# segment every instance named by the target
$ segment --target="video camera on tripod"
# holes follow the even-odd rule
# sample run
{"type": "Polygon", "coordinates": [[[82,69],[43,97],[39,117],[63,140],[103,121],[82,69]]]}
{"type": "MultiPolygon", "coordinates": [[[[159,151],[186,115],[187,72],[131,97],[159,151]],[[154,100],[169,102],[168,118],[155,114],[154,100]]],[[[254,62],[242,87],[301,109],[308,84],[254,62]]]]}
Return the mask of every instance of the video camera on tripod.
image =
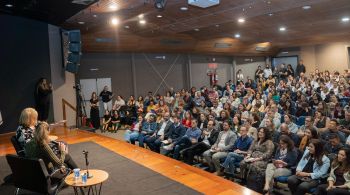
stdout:
{"type": "Polygon", "coordinates": [[[84,99],[84,97],[81,91],[82,87],[79,83],[72,87],[76,90],[77,101],[76,122],[78,128],[86,123],[87,114],[86,113],[86,107],[84,99]],[[80,118],[81,120],[78,119],[80,118]]]}

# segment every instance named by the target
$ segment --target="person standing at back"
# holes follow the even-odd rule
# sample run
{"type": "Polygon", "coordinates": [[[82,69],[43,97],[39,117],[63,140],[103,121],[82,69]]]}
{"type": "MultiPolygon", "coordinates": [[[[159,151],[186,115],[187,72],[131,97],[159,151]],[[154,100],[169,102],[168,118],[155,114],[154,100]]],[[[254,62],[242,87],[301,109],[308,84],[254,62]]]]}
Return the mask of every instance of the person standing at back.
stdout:
{"type": "Polygon", "coordinates": [[[113,96],[113,93],[112,92],[108,90],[108,86],[105,86],[103,90],[103,92],[102,90],[99,96],[103,99],[102,100],[104,108],[104,112],[106,110],[110,111],[110,107],[109,109],[108,104],[111,100],[113,96]]]}
{"type": "Polygon", "coordinates": [[[50,103],[50,95],[52,92],[52,85],[49,83],[48,83],[46,78],[40,78],[39,82],[37,83],[35,93],[36,109],[38,112],[38,119],[41,121],[47,121],[49,113],[50,103]]]}
{"type": "Polygon", "coordinates": [[[303,60],[300,60],[299,63],[296,68],[296,75],[294,76],[299,77],[300,77],[301,72],[302,73],[305,73],[306,71],[305,65],[303,64],[303,60]]]}

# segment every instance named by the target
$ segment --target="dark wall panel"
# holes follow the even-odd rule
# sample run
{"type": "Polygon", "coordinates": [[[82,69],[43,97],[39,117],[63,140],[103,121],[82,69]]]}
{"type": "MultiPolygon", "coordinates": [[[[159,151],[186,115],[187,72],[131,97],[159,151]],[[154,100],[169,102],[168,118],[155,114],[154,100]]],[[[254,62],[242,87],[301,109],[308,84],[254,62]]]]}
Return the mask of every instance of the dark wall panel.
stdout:
{"type": "Polygon", "coordinates": [[[0,74],[1,81],[0,84],[0,108],[4,122],[4,123],[0,128],[0,133],[3,133],[16,130],[17,123],[21,110],[26,107],[34,107],[34,89],[36,83],[40,77],[47,77],[50,81],[50,63],[49,54],[48,31],[48,25],[44,23],[18,17],[4,15],[0,15],[0,23],[2,27],[0,33],[0,65],[1,69],[0,74]]]}
{"type": "Polygon", "coordinates": [[[131,54],[117,53],[86,53],[88,54],[83,54],[81,60],[81,64],[79,68],[78,79],[103,78],[111,78],[112,82],[112,90],[115,95],[119,95],[128,96],[133,94],[132,72],[131,61],[131,54]],[[96,71],[90,71],[95,68],[99,69],[96,71]]]}

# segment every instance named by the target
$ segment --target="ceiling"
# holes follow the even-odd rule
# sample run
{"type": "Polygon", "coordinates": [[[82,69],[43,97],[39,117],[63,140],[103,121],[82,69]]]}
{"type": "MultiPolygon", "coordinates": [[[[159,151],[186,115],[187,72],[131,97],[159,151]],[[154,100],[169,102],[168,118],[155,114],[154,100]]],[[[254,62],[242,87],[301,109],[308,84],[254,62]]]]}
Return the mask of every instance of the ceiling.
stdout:
{"type": "MultiPolygon", "coordinates": [[[[154,6],[154,0],[100,0],[81,11],[77,10],[75,15],[64,21],[55,19],[55,23],[66,29],[80,29],[82,33],[83,52],[181,52],[232,55],[251,55],[262,56],[275,54],[281,48],[338,41],[350,41],[350,22],[341,22],[342,17],[350,17],[350,0],[221,0],[220,4],[206,9],[188,5],[186,0],[168,0],[164,10],[159,12],[154,6]],[[139,14],[143,14],[146,25],[139,24],[139,14]],[[113,17],[119,19],[119,24],[115,26],[110,24],[113,17]],[[238,18],[245,18],[245,23],[239,23],[238,18]],[[118,7],[114,10],[110,9],[111,4],[118,7]],[[188,7],[187,11],[180,10],[181,7],[188,7]],[[257,46],[266,51],[256,51],[257,46]],[[280,31],[279,27],[285,27],[286,31],[280,31]],[[234,34],[240,34],[240,38],[235,38],[234,34]],[[310,9],[301,8],[308,5],[310,9]],[[163,16],[159,19],[157,15],[163,16]]],[[[53,8],[62,9],[55,15],[67,17],[66,10],[73,10],[73,6],[68,6],[70,0],[52,1],[60,4],[53,8]]]]}

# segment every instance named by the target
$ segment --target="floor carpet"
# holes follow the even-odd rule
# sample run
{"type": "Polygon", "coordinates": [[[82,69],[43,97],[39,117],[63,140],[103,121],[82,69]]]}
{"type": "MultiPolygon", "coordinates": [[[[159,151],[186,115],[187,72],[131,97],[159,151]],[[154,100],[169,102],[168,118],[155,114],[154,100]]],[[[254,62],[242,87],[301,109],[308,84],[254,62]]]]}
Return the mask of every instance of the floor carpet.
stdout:
{"type": "MultiPolygon", "coordinates": [[[[136,163],[101,146],[92,142],[86,142],[82,143],[70,145],[69,150],[74,159],[78,165],[84,168],[85,163],[82,151],[85,150],[89,151],[90,169],[101,169],[107,171],[109,174],[109,178],[103,185],[101,194],[125,194],[129,195],[138,194],[157,194],[161,195],[168,194],[182,194],[180,195],[188,194],[195,195],[200,193],[182,184],[168,178],[143,166],[136,163]]],[[[11,173],[11,171],[8,165],[5,157],[0,157],[0,176],[1,180],[0,193],[2,195],[9,194],[13,194],[15,189],[13,185],[4,183],[3,178],[11,173]]],[[[59,194],[65,195],[74,193],[72,188],[69,187],[62,190],[59,194]]],[[[32,193],[23,191],[19,194],[34,194],[32,193]]]]}

